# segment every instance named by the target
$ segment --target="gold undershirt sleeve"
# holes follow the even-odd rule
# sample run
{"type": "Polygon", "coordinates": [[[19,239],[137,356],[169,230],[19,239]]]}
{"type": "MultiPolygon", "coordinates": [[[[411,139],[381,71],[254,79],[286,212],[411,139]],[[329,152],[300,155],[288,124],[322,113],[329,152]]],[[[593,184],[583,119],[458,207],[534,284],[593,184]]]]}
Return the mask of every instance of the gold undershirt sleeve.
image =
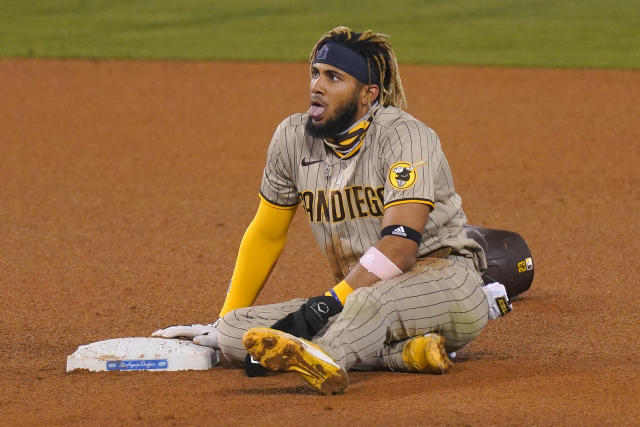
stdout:
{"type": "Polygon", "coordinates": [[[257,213],[245,232],[239,250],[234,270],[225,301],[220,313],[220,317],[235,309],[252,305],[268,278],[284,247],[288,229],[295,215],[297,206],[287,207],[281,207],[272,204],[261,198],[257,213]]]}

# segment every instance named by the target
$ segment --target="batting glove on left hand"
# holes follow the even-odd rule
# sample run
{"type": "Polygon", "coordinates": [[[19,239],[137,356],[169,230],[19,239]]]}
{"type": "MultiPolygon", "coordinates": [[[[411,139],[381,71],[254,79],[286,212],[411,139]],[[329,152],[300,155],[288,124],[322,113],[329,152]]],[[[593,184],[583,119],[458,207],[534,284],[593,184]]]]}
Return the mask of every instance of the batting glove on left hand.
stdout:
{"type": "Polygon", "coordinates": [[[492,282],[482,287],[488,303],[489,309],[489,320],[495,320],[511,312],[513,308],[507,296],[506,288],[500,282],[492,282]]]}
{"type": "Polygon", "coordinates": [[[151,335],[155,337],[170,338],[184,338],[191,339],[196,344],[219,349],[218,340],[219,332],[217,328],[219,321],[219,319],[212,324],[203,325],[201,324],[181,325],[171,326],[155,331],[151,335]]]}

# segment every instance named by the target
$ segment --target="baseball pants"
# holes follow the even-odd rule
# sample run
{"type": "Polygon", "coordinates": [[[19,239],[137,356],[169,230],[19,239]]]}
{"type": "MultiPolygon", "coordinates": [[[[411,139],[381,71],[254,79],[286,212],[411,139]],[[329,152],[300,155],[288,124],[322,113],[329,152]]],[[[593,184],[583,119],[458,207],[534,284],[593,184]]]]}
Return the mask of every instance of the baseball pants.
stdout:
{"type": "MultiPolygon", "coordinates": [[[[329,323],[314,337],[313,342],[319,345],[339,364],[346,369],[373,369],[406,370],[402,358],[402,351],[407,339],[433,331],[444,336],[447,352],[456,351],[476,338],[485,326],[488,318],[488,305],[481,287],[483,283],[474,258],[452,253],[446,258],[421,258],[411,270],[390,280],[378,282],[371,286],[359,288],[349,295],[342,312],[331,318],[329,323]]],[[[252,327],[271,327],[277,320],[298,309],[306,299],[295,299],[287,302],[238,309],[226,314],[219,323],[219,343],[222,354],[226,359],[239,364],[244,362],[246,352],[242,343],[242,335],[252,327]]]]}

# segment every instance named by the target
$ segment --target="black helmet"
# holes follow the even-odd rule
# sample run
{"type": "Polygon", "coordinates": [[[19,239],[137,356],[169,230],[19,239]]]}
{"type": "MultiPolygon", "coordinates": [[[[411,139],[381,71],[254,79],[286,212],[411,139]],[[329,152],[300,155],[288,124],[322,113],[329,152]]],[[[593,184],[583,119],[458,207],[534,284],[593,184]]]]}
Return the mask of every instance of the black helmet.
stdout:
{"type": "Polygon", "coordinates": [[[519,234],[510,231],[491,229],[478,226],[468,225],[464,227],[468,237],[479,243],[484,250],[487,262],[487,269],[482,276],[484,283],[499,282],[505,286],[507,294],[510,299],[524,292],[530,288],[534,274],[534,267],[532,255],[525,241],[519,234]]]}

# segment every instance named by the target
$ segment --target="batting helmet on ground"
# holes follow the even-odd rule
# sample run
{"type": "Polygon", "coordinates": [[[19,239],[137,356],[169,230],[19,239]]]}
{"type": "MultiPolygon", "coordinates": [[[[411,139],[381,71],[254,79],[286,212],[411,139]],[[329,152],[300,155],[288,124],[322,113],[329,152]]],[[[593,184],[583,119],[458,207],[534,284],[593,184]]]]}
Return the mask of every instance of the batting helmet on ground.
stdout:
{"type": "Polygon", "coordinates": [[[511,231],[491,229],[478,226],[467,225],[465,229],[468,237],[479,243],[485,251],[488,269],[482,275],[484,283],[499,282],[505,286],[507,294],[510,299],[524,292],[530,288],[534,274],[534,267],[532,255],[524,239],[517,233],[511,231]]]}

